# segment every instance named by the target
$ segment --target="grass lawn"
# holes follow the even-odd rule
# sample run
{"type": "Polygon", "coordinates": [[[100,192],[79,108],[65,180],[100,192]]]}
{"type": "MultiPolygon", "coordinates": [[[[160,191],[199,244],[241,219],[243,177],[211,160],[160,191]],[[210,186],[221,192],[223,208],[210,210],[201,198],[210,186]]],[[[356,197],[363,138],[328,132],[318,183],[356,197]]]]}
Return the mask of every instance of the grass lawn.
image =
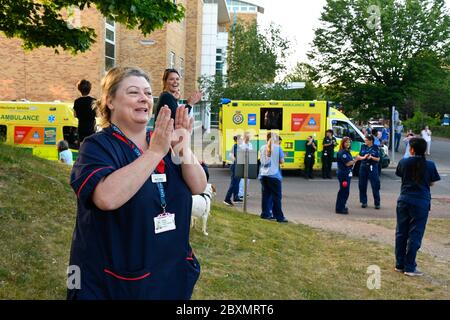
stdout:
{"type": "MultiPolygon", "coordinates": [[[[424,277],[411,279],[393,271],[393,247],[360,240],[352,240],[340,235],[313,229],[303,225],[284,224],[263,220],[254,215],[246,214],[215,204],[208,225],[209,237],[201,234],[200,223],[192,230],[191,243],[202,266],[202,272],[192,299],[450,299],[448,290],[449,278],[448,265],[436,261],[430,256],[419,254],[419,265],[428,274],[424,277]],[[366,285],[368,277],[367,268],[372,264],[381,268],[381,289],[369,290],[366,285]]],[[[20,150],[0,144],[0,261],[0,299],[64,299],[67,263],[75,220],[76,205],[75,196],[68,184],[70,168],[65,165],[33,157],[20,150]]]]}

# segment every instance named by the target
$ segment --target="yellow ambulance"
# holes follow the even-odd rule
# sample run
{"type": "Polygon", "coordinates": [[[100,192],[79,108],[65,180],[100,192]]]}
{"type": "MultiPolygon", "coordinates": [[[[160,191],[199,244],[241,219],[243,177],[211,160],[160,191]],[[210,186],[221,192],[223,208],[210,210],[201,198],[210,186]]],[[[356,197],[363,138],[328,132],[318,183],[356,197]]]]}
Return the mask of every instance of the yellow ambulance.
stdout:
{"type": "MultiPolygon", "coordinates": [[[[364,142],[364,137],[360,130],[342,113],[333,107],[326,101],[234,101],[223,98],[219,116],[220,146],[222,162],[230,162],[230,151],[234,143],[233,136],[247,132],[251,135],[252,150],[259,150],[262,145],[266,144],[266,136],[269,131],[277,132],[282,139],[281,146],[285,154],[285,162],[282,166],[283,169],[304,169],[304,162],[306,141],[308,136],[312,135],[318,146],[315,157],[315,163],[314,168],[319,169],[322,165],[321,160],[323,147],[322,143],[328,129],[332,129],[338,142],[345,136],[349,136],[352,140],[351,151],[352,155],[358,154],[361,146],[364,142]]],[[[334,152],[338,151],[337,145],[334,152]]]]}
{"type": "Polygon", "coordinates": [[[58,160],[57,142],[63,139],[67,141],[75,159],[78,153],[77,149],[78,137],[77,131],[78,121],[74,116],[72,103],[52,102],[4,101],[0,101],[0,142],[28,149],[34,155],[51,160],[58,160]]]}

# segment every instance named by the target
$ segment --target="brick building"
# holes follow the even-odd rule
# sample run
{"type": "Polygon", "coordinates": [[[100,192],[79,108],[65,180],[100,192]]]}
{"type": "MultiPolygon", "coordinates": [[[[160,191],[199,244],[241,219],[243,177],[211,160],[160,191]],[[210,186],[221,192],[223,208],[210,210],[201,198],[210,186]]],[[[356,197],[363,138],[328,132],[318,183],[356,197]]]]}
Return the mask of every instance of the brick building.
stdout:
{"type": "Polygon", "coordinates": [[[97,35],[96,43],[87,52],[74,56],[60,50],[60,54],[56,54],[52,48],[41,48],[26,52],[21,47],[22,41],[17,39],[8,39],[0,34],[0,100],[15,100],[26,99],[32,101],[71,101],[80,95],[76,88],[76,83],[83,78],[90,80],[93,85],[91,95],[98,96],[100,82],[106,70],[113,66],[139,66],[150,74],[153,93],[158,96],[162,88],[161,78],[164,71],[167,67],[177,68],[182,73],[181,92],[192,92],[197,86],[196,80],[200,75],[201,35],[203,0],[178,0],[186,9],[185,19],[179,23],[171,23],[145,37],[137,30],[130,30],[119,24],[107,20],[94,8],[88,8],[79,13],[80,24],[94,28],[97,35]]]}
{"type": "Polygon", "coordinates": [[[128,30],[123,26],[107,20],[93,7],[76,13],[80,24],[94,28],[98,38],[89,51],[75,56],[62,51],[57,55],[52,48],[42,48],[26,52],[21,47],[22,40],[8,39],[0,34],[0,100],[15,100],[26,99],[32,101],[72,101],[80,95],[75,86],[79,80],[84,78],[90,80],[93,85],[91,95],[98,98],[100,82],[106,70],[113,66],[138,66],[149,73],[154,96],[158,96],[162,88],[161,78],[165,68],[172,67],[178,69],[182,75],[181,84],[181,93],[185,97],[197,88],[197,81],[200,75],[212,75],[218,72],[226,73],[227,28],[233,23],[233,14],[245,20],[255,20],[258,12],[263,12],[262,8],[256,5],[251,5],[255,1],[217,0],[176,0],[186,8],[185,18],[179,23],[171,23],[145,37],[137,30],[128,30]]]}

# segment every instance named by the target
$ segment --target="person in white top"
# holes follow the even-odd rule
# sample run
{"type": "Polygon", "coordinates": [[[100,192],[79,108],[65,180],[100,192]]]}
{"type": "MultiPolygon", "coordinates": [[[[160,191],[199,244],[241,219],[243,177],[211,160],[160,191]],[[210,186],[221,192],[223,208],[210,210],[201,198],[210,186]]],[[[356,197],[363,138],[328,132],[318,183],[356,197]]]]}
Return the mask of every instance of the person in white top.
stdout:
{"type": "MultiPolygon", "coordinates": [[[[253,148],[252,145],[250,141],[250,134],[249,132],[245,132],[244,135],[243,142],[237,146],[243,150],[249,149],[250,151],[254,149],[253,148]]],[[[238,197],[242,199],[243,199],[244,195],[244,179],[241,179],[240,182],[239,186],[239,190],[238,197]]],[[[250,179],[247,179],[247,188],[249,188],[249,185],[250,179]]]]}
{"type": "Polygon", "coordinates": [[[431,153],[431,135],[432,135],[431,131],[428,126],[424,126],[426,127],[421,131],[421,135],[423,139],[427,142],[427,155],[430,155],[431,153]]]}
{"type": "Polygon", "coordinates": [[[68,165],[73,165],[73,157],[72,153],[69,149],[69,146],[67,141],[66,140],[62,140],[58,142],[57,147],[59,155],[58,160],[59,158],[59,161],[68,165]]]}

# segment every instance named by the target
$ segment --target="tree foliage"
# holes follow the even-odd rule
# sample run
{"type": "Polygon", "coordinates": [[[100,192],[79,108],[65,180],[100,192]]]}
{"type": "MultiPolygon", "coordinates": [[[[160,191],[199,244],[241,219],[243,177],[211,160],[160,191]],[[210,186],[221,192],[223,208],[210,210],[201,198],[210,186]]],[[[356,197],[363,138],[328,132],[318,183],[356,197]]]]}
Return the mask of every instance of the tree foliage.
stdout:
{"type": "Polygon", "coordinates": [[[289,47],[289,41],[282,37],[279,28],[274,25],[270,25],[269,28],[261,33],[256,22],[248,24],[239,21],[231,27],[227,59],[228,70],[227,81],[228,85],[232,86],[255,83],[273,83],[277,74],[285,68],[284,63],[289,47]]]}
{"type": "Polygon", "coordinates": [[[130,29],[138,28],[145,35],[163,26],[165,22],[180,21],[184,15],[184,8],[180,5],[176,5],[170,0],[56,0],[52,1],[44,0],[37,1],[33,0],[0,0],[0,30],[9,38],[19,38],[23,40],[23,47],[29,50],[40,47],[61,48],[74,54],[87,51],[95,41],[96,35],[94,29],[86,26],[74,27],[68,23],[63,14],[70,8],[76,7],[81,10],[94,6],[105,17],[122,24],[130,29]]]}
{"type": "Polygon", "coordinates": [[[328,0],[321,17],[321,25],[315,32],[313,47],[308,56],[313,61],[318,75],[316,80],[325,85],[327,94],[330,99],[342,102],[347,110],[357,110],[360,116],[386,115],[387,108],[393,105],[404,107],[411,103],[426,109],[434,98],[434,93],[439,93],[442,100],[448,99],[448,70],[441,67],[449,65],[450,49],[450,19],[444,0],[328,0]],[[447,79],[442,83],[438,79],[447,79]]]}
{"type": "Polygon", "coordinates": [[[288,53],[289,41],[283,38],[278,27],[271,25],[261,33],[256,22],[248,24],[239,21],[232,26],[227,54],[227,76],[200,77],[199,81],[200,87],[206,95],[206,99],[211,101],[214,112],[219,107],[221,98],[227,98],[235,100],[292,100],[296,99],[300,100],[304,92],[297,90],[287,90],[284,82],[275,83],[276,76],[285,69],[285,59],[288,53]]]}

